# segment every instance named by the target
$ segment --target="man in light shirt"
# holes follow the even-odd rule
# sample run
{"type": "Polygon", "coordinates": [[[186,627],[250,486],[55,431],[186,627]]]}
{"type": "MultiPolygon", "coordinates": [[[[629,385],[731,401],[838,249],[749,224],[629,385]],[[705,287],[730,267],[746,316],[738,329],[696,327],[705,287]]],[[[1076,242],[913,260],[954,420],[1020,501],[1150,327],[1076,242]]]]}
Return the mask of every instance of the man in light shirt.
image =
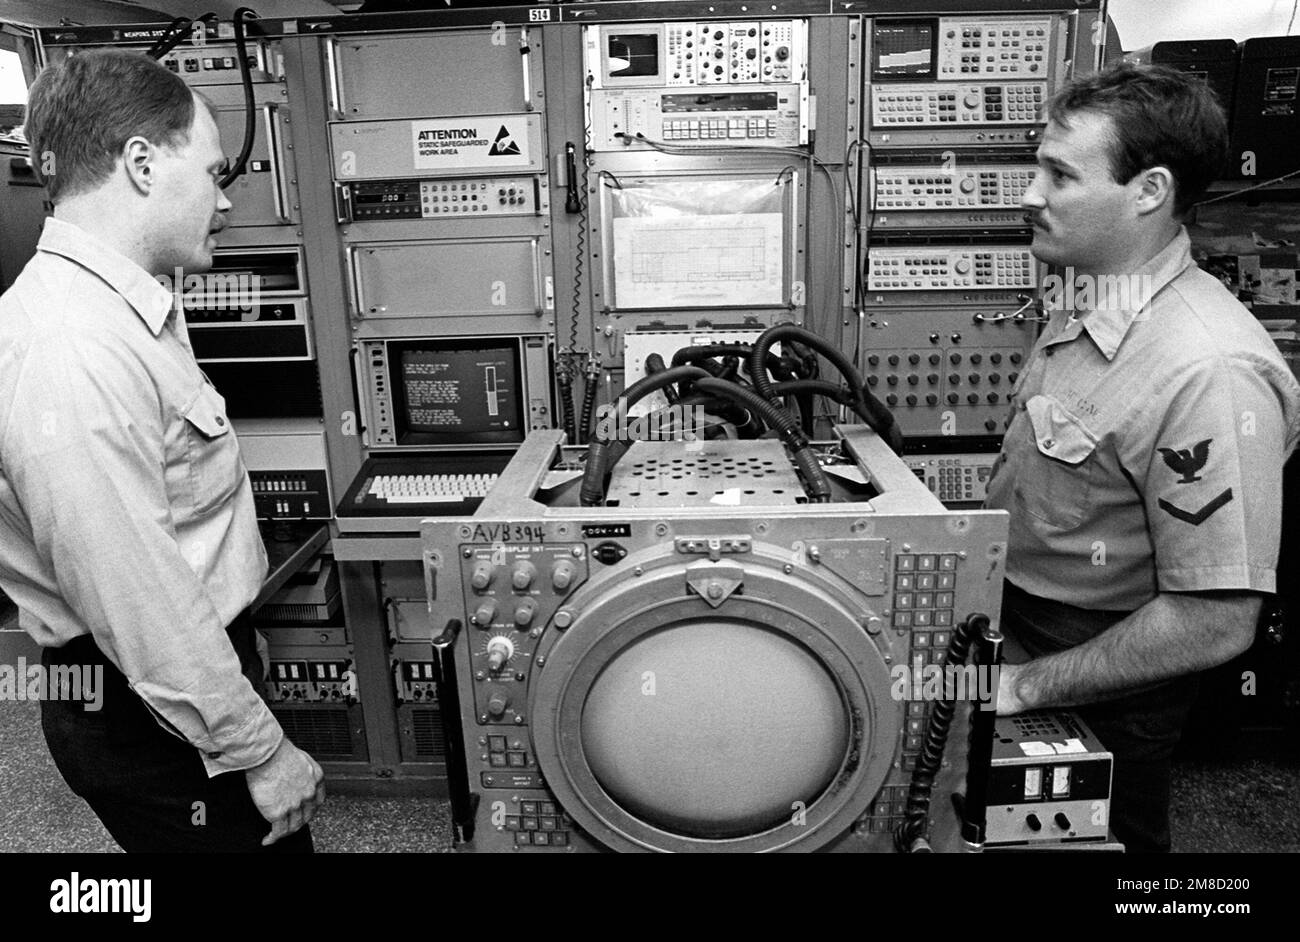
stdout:
{"type": "Polygon", "coordinates": [[[1162,852],[1171,848],[1168,818],[1171,758],[1195,691],[1195,673],[1227,661],[1252,645],[1263,595],[1274,592],[1280,535],[1282,466],[1300,436],[1300,387],[1262,326],[1222,285],[1192,262],[1184,219],[1225,165],[1228,133],[1223,113],[1204,83],[1169,69],[1121,67],[1076,81],[1056,95],[1037,157],[1038,173],[1022,199],[1033,227],[1032,252],[1064,274],[1059,299],[1074,298],[1074,305],[1047,304],[1051,315],[1013,394],[1013,415],[985,505],[1011,512],[1011,526],[1002,627],[1034,659],[1002,670],[998,709],[1006,715],[1039,708],[1076,707],[1114,757],[1112,831],[1133,852],[1162,852]]]}
{"type": "Polygon", "coordinates": [[[42,72],[31,89],[25,126],[33,157],[54,205],[34,257],[0,301],[0,585],[19,606],[22,625],[44,649],[45,666],[98,665],[105,673],[102,710],[48,700],[41,705],[44,736],[61,773],[127,851],[311,851],[307,822],[325,797],[318,763],[290,742],[248,678],[259,681],[252,628],[245,610],[261,587],[267,566],[247,474],[221,398],[195,363],[183,315],[157,276],[206,271],[230,204],[217,184],[227,166],[212,113],[179,77],[141,54],[101,50],[77,55],[42,72]]]}

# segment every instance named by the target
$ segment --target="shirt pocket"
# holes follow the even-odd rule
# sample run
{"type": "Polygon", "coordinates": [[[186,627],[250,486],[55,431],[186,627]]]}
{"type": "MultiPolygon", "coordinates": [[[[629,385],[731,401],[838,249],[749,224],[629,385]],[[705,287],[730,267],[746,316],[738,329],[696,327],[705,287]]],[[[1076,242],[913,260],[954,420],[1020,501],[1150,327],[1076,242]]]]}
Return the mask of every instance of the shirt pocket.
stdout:
{"type": "Polygon", "coordinates": [[[1071,529],[1080,525],[1088,512],[1095,469],[1094,453],[1099,440],[1082,421],[1052,397],[1039,395],[1031,398],[1025,404],[1035,452],[1033,459],[1018,477],[1016,487],[1019,503],[1026,512],[1055,529],[1071,529]]]}
{"type": "Polygon", "coordinates": [[[227,502],[243,483],[245,472],[239,453],[237,442],[225,413],[225,400],[210,384],[204,383],[193,401],[183,412],[185,427],[189,476],[193,489],[195,514],[203,514],[227,502]]]}

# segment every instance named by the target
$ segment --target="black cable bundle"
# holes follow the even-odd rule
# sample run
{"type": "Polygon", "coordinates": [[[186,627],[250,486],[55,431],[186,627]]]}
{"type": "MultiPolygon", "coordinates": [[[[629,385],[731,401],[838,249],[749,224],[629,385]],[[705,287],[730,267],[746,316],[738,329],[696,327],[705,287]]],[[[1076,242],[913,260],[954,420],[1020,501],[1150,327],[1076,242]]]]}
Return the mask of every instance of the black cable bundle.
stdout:
{"type": "MultiPolygon", "coordinates": [[[[606,423],[601,423],[590,443],[579,499],[582,506],[599,506],[604,502],[606,482],[616,460],[614,449],[619,442],[616,432],[612,438],[606,431],[606,423]]],[[[679,366],[646,376],[629,387],[613,406],[617,414],[625,414],[628,409],[646,395],[675,383],[690,380],[712,378],[706,370],[690,366],[679,366]]],[[[617,427],[622,423],[610,423],[617,427]]]]}
{"type": "Polygon", "coordinates": [[[559,372],[557,376],[557,384],[559,388],[559,401],[561,412],[562,424],[567,437],[567,441],[571,444],[578,444],[576,433],[576,427],[573,404],[571,378],[569,369],[566,365],[559,372]]]}
{"type": "MultiPolygon", "coordinates": [[[[788,323],[766,329],[753,345],[726,343],[684,347],[675,353],[669,366],[658,353],[646,358],[646,376],[631,386],[609,407],[622,416],[639,400],[653,391],[663,390],[671,408],[703,407],[717,412],[720,403],[733,404],[744,416],[733,424],[753,438],[762,435],[767,428],[775,431],[790,452],[812,503],[829,502],[832,486],[810,443],[814,396],[822,396],[851,409],[899,452],[903,438],[889,411],[868,390],[856,368],[838,349],[812,332],[788,323]],[[818,352],[827,357],[845,379],[845,386],[819,380],[818,352]],[[800,413],[797,419],[781,402],[784,396],[794,396],[800,413]],[[771,345],[782,340],[789,353],[780,357],[770,352],[771,345]]],[[[605,499],[606,482],[625,446],[619,435],[601,427],[591,439],[580,496],[582,506],[599,506],[605,499]]],[[[582,420],[583,433],[589,426],[589,401],[594,399],[594,382],[588,385],[582,420]]]]}
{"type": "Polygon", "coordinates": [[[773,401],[772,384],[763,368],[771,345],[789,338],[822,354],[833,364],[855,393],[850,407],[874,431],[884,439],[896,453],[901,451],[903,442],[902,434],[888,409],[871,394],[857,369],[841,351],[815,333],[793,324],[780,324],[768,329],[758,338],[750,355],[750,375],[759,394],[773,401]]]}
{"type": "MultiPolygon", "coordinates": [[[[917,759],[910,783],[904,819],[895,832],[895,847],[903,853],[930,852],[927,838],[930,806],[934,781],[941,768],[948,735],[957,707],[957,700],[946,698],[934,703],[927,725],[921,753],[917,759]]],[[[944,676],[950,676],[948,668],[961,666],[966,663],[972,644],[990,624],[988,617],[981,614],[973,614],[957,626],[951,637],[943,662],[944,676]]]]}
{"type": "Polygon", "coordinates": [[[591,434],[591,425],[594,412],[599,380],[599,371],[595,368],[594,360],[587,371],[579,425],[582,441],[586,442],[591,434]]]}
{"type": "Polygon", "coordinates": [[[243,143],[235,162],[218,184],[224,189],[245,172],[247,162],[253,146],[255,134],[256,111],[250,67],[248,61],[244,20],[248,16],[256,17],[256,13],[247,7],[239,7],[233,15],[234,35],[244,97],[245,111],[245,119],[243,143]]]}

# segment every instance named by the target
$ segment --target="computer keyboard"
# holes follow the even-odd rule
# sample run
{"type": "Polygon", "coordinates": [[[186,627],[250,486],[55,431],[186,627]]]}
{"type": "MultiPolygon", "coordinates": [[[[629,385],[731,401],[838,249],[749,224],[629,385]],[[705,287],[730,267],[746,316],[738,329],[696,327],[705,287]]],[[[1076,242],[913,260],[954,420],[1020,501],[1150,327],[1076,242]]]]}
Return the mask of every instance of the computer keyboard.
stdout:
{"type": "Polygon", "coordinates": [[[391,504],[455,503],[471,498],[484,498],[498,478],[497,474],[456,475],[442,474],[407,475],[375,475],[367,492],[372,499],[391,504]]]}
{"type": "Polygon", "coordinates": [[[510,453],[442,453],[427,455],[373,456],[366,461],[338,508],[338,524],[341,532],[419,532],[419,521],[426,516],[471,516],[494,484],[510,458],[510,453]]]}

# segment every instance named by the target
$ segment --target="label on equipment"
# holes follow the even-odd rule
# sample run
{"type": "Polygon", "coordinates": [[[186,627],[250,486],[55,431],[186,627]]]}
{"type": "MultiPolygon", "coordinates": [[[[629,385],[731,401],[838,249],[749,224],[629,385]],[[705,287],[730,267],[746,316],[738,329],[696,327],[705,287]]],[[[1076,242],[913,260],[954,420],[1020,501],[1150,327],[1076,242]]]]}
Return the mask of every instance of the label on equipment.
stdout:
{"type": "Polygon", "coordinates": [[[530,165],[528,125],[525,116],[489,116],[446,119],[423,119],[411,122],[414,168],[421,170],[440,170],[493,167],[505,168],[530,165]]]}
{"type": "Polygon", "coordinates": [[[632,534],[631,524],[586,524],[581,527],[583,537],[589,539],[616,538],[630,538],[632,534]]]}

